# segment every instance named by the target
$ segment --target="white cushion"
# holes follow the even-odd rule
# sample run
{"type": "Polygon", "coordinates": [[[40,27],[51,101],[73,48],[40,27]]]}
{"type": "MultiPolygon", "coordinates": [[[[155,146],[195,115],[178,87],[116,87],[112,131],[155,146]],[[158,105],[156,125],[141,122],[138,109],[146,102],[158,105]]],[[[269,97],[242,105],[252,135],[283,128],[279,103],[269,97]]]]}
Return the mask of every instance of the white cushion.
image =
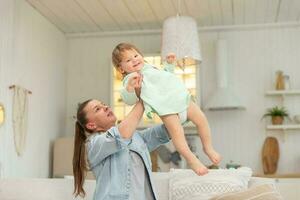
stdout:
{"type": "Polygon", "coordinates": [[[172,175],[169,182],[169,200],[206,200],[218,195],[229,192],[233,192],[248,188],[248,183],[252,174],[252,169],[245,167],[235,169],[225,169],[209,170],[209,173],[203,176],[199,176],[195,174],[192,170],[182,169],[172,169],[171,171],[172,175]]]}
{"type": "Polygon", "coordinates": [[[273,184],[263,184],[265,185],[260,185],[252,188],[237,192],[227,193],[223,194],[212,199],[210,200],[283,200],[283,198],[282,197],[273,184]]]}

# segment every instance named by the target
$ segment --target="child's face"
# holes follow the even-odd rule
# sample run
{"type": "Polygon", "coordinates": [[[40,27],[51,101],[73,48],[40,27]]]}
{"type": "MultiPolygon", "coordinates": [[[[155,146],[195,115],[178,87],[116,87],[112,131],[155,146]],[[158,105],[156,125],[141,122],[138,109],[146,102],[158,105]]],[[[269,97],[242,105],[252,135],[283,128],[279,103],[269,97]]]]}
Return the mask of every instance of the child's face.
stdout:
{"type": "Polygon", "coordinates": [[[122,53],[122,60],[119,68],[121,73],[126,73],[126,74],[139,71],[141,70],[144,64],[144,60],[142,56],[136,50],[132,49],[133,50],[127,50],[122,53]]]}

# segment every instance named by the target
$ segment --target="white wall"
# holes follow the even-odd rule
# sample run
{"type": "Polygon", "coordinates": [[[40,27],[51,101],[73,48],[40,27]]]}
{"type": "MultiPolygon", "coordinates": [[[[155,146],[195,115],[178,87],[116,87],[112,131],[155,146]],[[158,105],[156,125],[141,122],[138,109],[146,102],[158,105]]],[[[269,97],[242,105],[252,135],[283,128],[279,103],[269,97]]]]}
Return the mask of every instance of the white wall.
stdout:
{"type": "MultiPolygon", "coordinates": [[[[230,80],[236,92],[243,100],[246,107],[246,111],[230,111],[206,112],[211,125],[215,146],[221,151],[226,162],[231,160],[252,167],[256,173],[262,173],[261,153],[264,140],[267,135],[272,135],[278,137],[280,146],[280,160],[277,173],[283,173],[300,172],[300,149],[296,147],[300,144],[300,130],[292,131],[287,131],[288,136],[285,141],[282,136],[282,132],[270,132],[266,133],[265,126],[265,122],[261,121],[261,117],[264,113],[265,109],[281,103],[280,98],[265,96],[265,91],[275,89],[275,73],[279,68],[291,76],[291,81],[292,87],[300,89],[300,82],[299,78],[300,72],[300,27],[293,28],[267,29],[240,31],[228,31],[219,33],[219,36],[228,40],[229,50],[229,61],[231,68],[230,80]]],[[[203,57],[211,59],[203,69],[203,102],[206,102],[214,90],[215,84],[214,61],[213,52],[215,52],[213,45],[208,44],[204,46],[204,53],[203,57]],[[210,53],[205,50],[209,49],[210,53]]],[[[300,96],[292,96],[286,98],[286,105],[292,115],[300,112],[300,96]]],[[[208,33],[202,36],[206,44],[212,42],[218,37],[218,33],[208,33]]]]}
{"type": "Polygon", "coordinates": [[[51,147],[53,140],[59,136],[64,134],[65,115],[66,79],[65,81],[66,69],[66,61],[67,41],[64,35],[53,25],[37,12],[23,0],[1,0],[0,5],[0,86],[0,102],[4,104],[6,109],[6,120],[4,124],[0,129],[0,151],[1,177],[47,177],[51,175],[51,169],[52,151],[51,147]],[[13,91],[7,88],[13,84],[18,84],[32,91],[32,95],[29,96],[28,117],[28,128],[25,151],[22,157],[18,157],[15,151],[14,146],[12,123],[12,97],[13,91]]]}
{"type": "MultiPolygon", "coordinates": [[[[281,69],[291,76],[291,83],[294,88],[300,88],[300,67],[300,27],[290,27],[289,28],[243,29],[234,29],[223,31],[200,32],[200,37],[203,59],[201,66],[201,102],[205,104],[216,87],[215,62],[215,45],[217,38],[223,38],[228,40],[229,61],[231,68],[230,80],[234,90],[244,102],[247,109],[243,111],[236,110],[228,111],[206,112],[211,127],[214,146],[223,156],[222,167],[231,160],[238,163],[252,167],[256,173],[262,173],[261,154],[262,145],[266,136],[265,123],[260,120],[266,108],[279,103],[279,99],[268,97],[263,93],[267,90],[272,89],[276,70],[281,69]]],[[[110,67],[111,51],[118,42],[132,42],[145,53],[159,53],[160,47],[160,34],[153,35],[135,35],[103,37],[70,38],[67,86],[67,121],[66,134],[72,135],[74,131],[72,117],[75,113],[77,103],[90,98],[97,98],[109,103],[110,99],[110,67]]],[[[290,132],[285,142],[279,133],[269,135],[279,136],[281,155],[278,173],[300,172],[300,151],[297,147],[300,143],[300,130],[290,132]]],[[[288,107],[294,109],[293,114],[300,113],[300,96],[289,98],[288,107]]],[[[208,161],[205,157],[201,154],[201,160],[208,161]]],[[[200,145],[198,151],[202,151],[200,145]]]]}

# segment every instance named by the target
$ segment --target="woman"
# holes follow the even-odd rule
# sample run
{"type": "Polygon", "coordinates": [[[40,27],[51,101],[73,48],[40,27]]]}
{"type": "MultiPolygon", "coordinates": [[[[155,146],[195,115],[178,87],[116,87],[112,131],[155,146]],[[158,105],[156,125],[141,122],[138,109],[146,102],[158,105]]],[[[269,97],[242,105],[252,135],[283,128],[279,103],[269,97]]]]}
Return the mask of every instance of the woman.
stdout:
{"type": "Polygon", "coordinates": [[[92,170],[96,180],[96,186],[94,196],[94,200],[155,200],[156,198],[153,190],[151,176],[151,161],[149,151],[152,151],[160,145],[169,141],[169,137],[166,128],[162,125],[157,126],[141,131],[135,131],[144,111],[144,107],[141,101],[137,102],[131,111],[120,124],[116,125],[116,117],[109,107],[97,100],[87,100],[78,107],[75,137],[73,163],[73,170],[75,182],[75,187],[74,192],[77,197],[79,195],[84,196],[85,192],[83,188],[85,177],[85,173],[88,169],[92,170]]]}

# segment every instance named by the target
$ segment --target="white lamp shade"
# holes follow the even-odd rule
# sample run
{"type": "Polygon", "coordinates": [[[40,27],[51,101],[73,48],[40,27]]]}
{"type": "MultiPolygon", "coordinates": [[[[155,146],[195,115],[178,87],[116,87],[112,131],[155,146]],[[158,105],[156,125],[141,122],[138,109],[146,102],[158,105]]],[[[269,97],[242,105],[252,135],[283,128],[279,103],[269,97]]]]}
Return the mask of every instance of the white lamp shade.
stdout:
{"type": "Polygon", "coordinates": [[[175,17],[170,17],[164,21],[162,35],[162,44],[161,55],[163,60],[169,53],[175,53],[177,57],[178,63],[186,66],[193,64],[197,61],[201,61],[202,59],[199,44],[197,25],[196,21],[192,18],[187,16],[173,16],[175,17]]]}

